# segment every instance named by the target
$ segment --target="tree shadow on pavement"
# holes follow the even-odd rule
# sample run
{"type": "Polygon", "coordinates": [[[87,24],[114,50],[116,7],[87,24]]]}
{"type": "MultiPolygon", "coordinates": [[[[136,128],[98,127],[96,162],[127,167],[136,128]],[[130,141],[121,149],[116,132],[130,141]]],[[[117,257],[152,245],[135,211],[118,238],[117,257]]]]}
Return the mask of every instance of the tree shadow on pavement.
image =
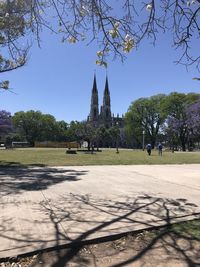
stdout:
{"type": "Polygon", "coordinates": [[[82,176],[89,172],[87,171],[81,171],[74,169],[66,169],[50,167],[37,167],[31,166],[29,167],[21,165],[17,166],[12,166],[12,162],[10,167],[0,167],[0,196],[3,196],[11,194],[18,194],[27,191],[33,191],[44,190],[56,184],[64,182],[74,182],[80,180],[82,176]]]}
{"type": "MultiPolygon", "coordinates": [[[[82,195],[71,194],[60,197],[56,204],[43,201],[40,204],[39,212],[45,212],[47,216],[41,223],[46,224],[50,222],[54,230],[54,236],[50,237],[55,241],[56,252],[52,258],[45,257],[45,253],[41,255],[31,267],[45,266],[52,267],[63,267],[68,266],[72,261],[77,263],[73,266],[105,266],[98,263],[95,253],[91,252],[90,257],[85,257],[80,253],[85,245],[96,244],[118,238],[126,233],[129,233],[143,229],[159,228],[160,230],[146,242],[140,250],[133,251],[133,255],[127,259],[122,261],[118,256],[119,251],[113,252],[118,262],[111,262],[108,266],[117,267],[126,266],[132,266],[139,261],[145,261],[150,252],[157,247],[165,252],[165,259],[162,258],[164,267],[164,261],[174,260],[175,261],[181,260],[187,266],[191,267],[196,266],[200,266],[200,260],[199,256],[200,250],[200,238],[181,232],[176,231],[171,225],[175,222],[187,220],[188,216],[195,215],[199,218],[199,214],[197,211],[197,205],[184,199],[179,199],[159,198],[145,194],[141,194],[137,196],[129,197],[122,196],[120,201],[116,201],[108,199],[95,198],[90,195],[82,195]],[[199,246],[194,246],[196,242],[199,246]]],[[[27,240],[31,243],[38,242],[38,250],[40,242],[42,242],[41,250],[48,247],[46,240],[34,240],[27,234],[21,239],[16,240],[23,243],[27,240]]],[[[147,261],[151,262],[151,258],[147,261]]],[[[6,237],[4,231],[4,238],[6,237]]],[[[145,266],[144,264],[138,266],[145,266]]]]}

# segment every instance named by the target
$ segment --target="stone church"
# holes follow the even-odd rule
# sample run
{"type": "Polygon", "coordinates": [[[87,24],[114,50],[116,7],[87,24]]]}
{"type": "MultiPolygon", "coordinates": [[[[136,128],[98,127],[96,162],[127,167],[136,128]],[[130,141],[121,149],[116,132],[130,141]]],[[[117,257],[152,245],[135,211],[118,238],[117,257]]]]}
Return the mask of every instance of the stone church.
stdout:
{"type": "Polygon", "coordinates": [[[99,101],[97,84],[96,79],[96,75],[94,75],[94,78],[92,92],[91,98],[90,113],[88,117],[88,123],[89,123],[94,127],[102,127],[109,128],[113,126],[118,126],[121,130],[124,126],[124,118],[118,115],[115,117],[113,113],[112,115],[111,108],[111,100],[109,86],[108,81],[108,77],[106,76],[105,86],[104,90],[103,99],[103,103],[100,107],[100,110],[99,107],[99,101]]]}

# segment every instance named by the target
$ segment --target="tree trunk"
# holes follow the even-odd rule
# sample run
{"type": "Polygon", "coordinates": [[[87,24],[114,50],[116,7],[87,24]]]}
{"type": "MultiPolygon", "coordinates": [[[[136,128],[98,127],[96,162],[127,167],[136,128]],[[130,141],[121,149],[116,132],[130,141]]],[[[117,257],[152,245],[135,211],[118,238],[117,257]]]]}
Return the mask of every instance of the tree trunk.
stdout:
{"type": "Polygon", "coordinates": [[[89,152],[90,150],[90,142],[91,141],[87,140],[88,144],[88,148],[87,148],[89,152]]]}
{"type": "Polygon", "coordinates": [[[180,135],[180,139],[182,148],[182,151],[186,151],[186,147],[187,141],[186,135],[184,131],[182,131],[180,135]]]}
{"type": "Polygon", "coordinates": [[[186,151],[186,142],[183,140],[181,141],[182,151],[186,151]]]}

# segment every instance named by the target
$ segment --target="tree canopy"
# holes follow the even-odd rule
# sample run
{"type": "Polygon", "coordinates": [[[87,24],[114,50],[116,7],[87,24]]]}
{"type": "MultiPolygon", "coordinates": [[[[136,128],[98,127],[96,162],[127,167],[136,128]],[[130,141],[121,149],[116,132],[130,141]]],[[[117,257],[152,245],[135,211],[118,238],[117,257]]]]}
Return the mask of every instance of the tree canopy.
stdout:
{"type": "Polygon", "coordinates": [[[142,135],[145,134],[145,141],[151,143],[154,148],[156,142],[165,140],[170,146],[180,146],[184,152],[189,139],[199,140],[199,123],[200,111],[199,107],[200,95],[195,93],[189,93],[187,94],[174,92],[168,95],[157,95],[147,98],[141,98],[135,101],[131,104],[125,117],[126,121],[126,131],[129,138],[136,140],[136,143],[142,145],[142,135]]]}
{"type": "Polygon", "coordinates": [[[149,98],[141,98],[135,101],[131,104],[125,117],[126,119],[126,130],[128,135],[133,137],[137,140],[138,144],[142,142],[141,137],[142,132],[145,131],[146,136],[146,140],[148,140],[152,145],[154,147],[158,133],[166,118],[166,114],[163,109],[163,105],[162,105],[165,98],[165,95],[160,94],[160,95],[153,96],[149,98]]]}
{"type": "Polygon", "coordinates": [[[43,114],[39,111],[35,111],[32,110],[25,112],[22,111],[15,113],[12,119],[16,132],[21,136],[21,140],[25,140],[33,144],[35,140],[36,141],[47,141],[45,140],[55,141],[57,136],[58,131],[58,127],[55,119],[52,115],[48,114],[43,114]]]}
{"type": "Polygon", "coordinates": [[[43,114],[39,111],[35,111],[31,110],[26,112],[22,111],[15,113],[11,119],[11,113],[4,111],[0,111],[0,131],[2,135],[12,132],[9,137],[11,141],[28,141],[33,145],[35,141],[65,141],[69,142],[73,141],[80,142],[87,141],[89,150],[91,146],[102,147],[115,147],[119,145],[125,147],[141,148],[149,142],[154,148],[158,142],[164,142],[166,146],[175,149],[189,150],[195,147],[199,147],[200,141],[200,94],[194,93],[183,94],[185,93],[172,92],[168,95],[160,94],[145,98],[140,98],[132,102],[125,116],[125,128],[113,124],[109,129],[102,125],[94,127],[90,122],[86,121],[79,122],[74,120],[67,124],[65,121],[57,121],[51,114],[43,114]]]}
{"type": "Polygon", "coordinates": [[[189,134],[196,139],[200,140],[200,98],[198,101],[191,105],[186,109],[187,119],[187,123],[189,130],[189,134]]]}
{"type": "Polygon", "coordinates": [[[0,113],[0,135],[5,134],[12,130],[12,123],[11,116],[10,112],[4,111],[6,110],[1,110],[0,113]]]}
{"type": "Polygon", "coordinates": [[[192,129],[197,127],[198,121],[195,121],[195,113],[197,117],[198,115],[199,110],[195,103],[199,101],[199,99],[200,95],[198,94],[192,93],[186,94],[174,92],[167,96],[165,100],[164,107],[165,111],[166,109],[167,117],[168,133],[170,129],[170,131],[172,136],[177,140],[178,140],[181,145],[183,151],[187,150],[186,149],[186,145],[188,141],[189,134],[192,129]],[[190,110],[195,112],[194,114],[190,113],[190,110]],[[193,120],[194,124],[192,126],[191,123],[193,120]]]}
{"type": "Polygon", "coordinates": [[[105,66],[107,65],[107,57],[119,57],[123,60],[132,49],[139,46],[144,39],[149,39],[152,43],[156,43],[157,36],[160,32],[164,33],[170,30],[172,38],[172,45],[176,48],[180,48],[181,56],[177,61],[184,64],[188,65],[196,63],[198,67],[200,60],[199,50],[195,52],[195,44],[200,36],[200,23],[199,19],[200,5],[200,0],[191,0],[187,1],[183,0],[136,1],[132,0],[113,1],[107,0],[3,0],[0,4],[0,43],[1,47],[0,64],[0,72],[12,70],[24,65],[27,59],[27,54],[31,41],[35,38],[40,44],[40,32],[45,27],[51,31],[60,34],[62,42],[76,43],[83,40],[86,44],[96,41],[98,45],[96,63],[105,66]]]}
{"type": "MultiPolygon", "coordinates": [[[[30,46],[25,39],[22,43],[22,39],[24,36],[28,37],[28,30],[32,26],[28,23],[28,19],[27,15],[29,11],[29,6],[28,1],[16,0],[18,1],[8,0],[0,1],[0,45],[1,49],[0,54],[0,73],[7,72],[18,68],[22,66],[26,63],[28,50],[30,46]]],[[[9,81],[0,81],[0,89],[9,89],[9,81]]]]}

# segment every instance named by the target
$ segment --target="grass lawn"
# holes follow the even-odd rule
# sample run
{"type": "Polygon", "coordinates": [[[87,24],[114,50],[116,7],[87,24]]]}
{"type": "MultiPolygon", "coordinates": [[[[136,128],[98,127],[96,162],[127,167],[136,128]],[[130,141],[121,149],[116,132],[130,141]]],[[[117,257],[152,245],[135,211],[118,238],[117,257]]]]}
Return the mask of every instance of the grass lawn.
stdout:
{"type": "Polygon", "coordinates": [[[187,221],[187,222],[175,224],[172,227],[173,230],[178,233],[184,234],[196,239],[199,239],[200,242],[200,219],[197,220],[187,221]]]}
{"type": "Polygon", "coordinates": [[[0,150],[0,166],[16,166],[20,165],[51,166],[95,165],[114,165],[155,164],[183,164],[200,163],[200,152],[164,152],[162,157],[158,156],[158,151],[153,151],[151,156],[147,155],[146,151],[136,150],[120,150],[119,154],[117,154],[115,149],[105,149],[101,152],[97,152],[93,154],[86,154],[83,152],[77,152],[77,154],[66,154],[66,149],[46,148],[17,148],[19,149],[7,150],[0,150]]]}

